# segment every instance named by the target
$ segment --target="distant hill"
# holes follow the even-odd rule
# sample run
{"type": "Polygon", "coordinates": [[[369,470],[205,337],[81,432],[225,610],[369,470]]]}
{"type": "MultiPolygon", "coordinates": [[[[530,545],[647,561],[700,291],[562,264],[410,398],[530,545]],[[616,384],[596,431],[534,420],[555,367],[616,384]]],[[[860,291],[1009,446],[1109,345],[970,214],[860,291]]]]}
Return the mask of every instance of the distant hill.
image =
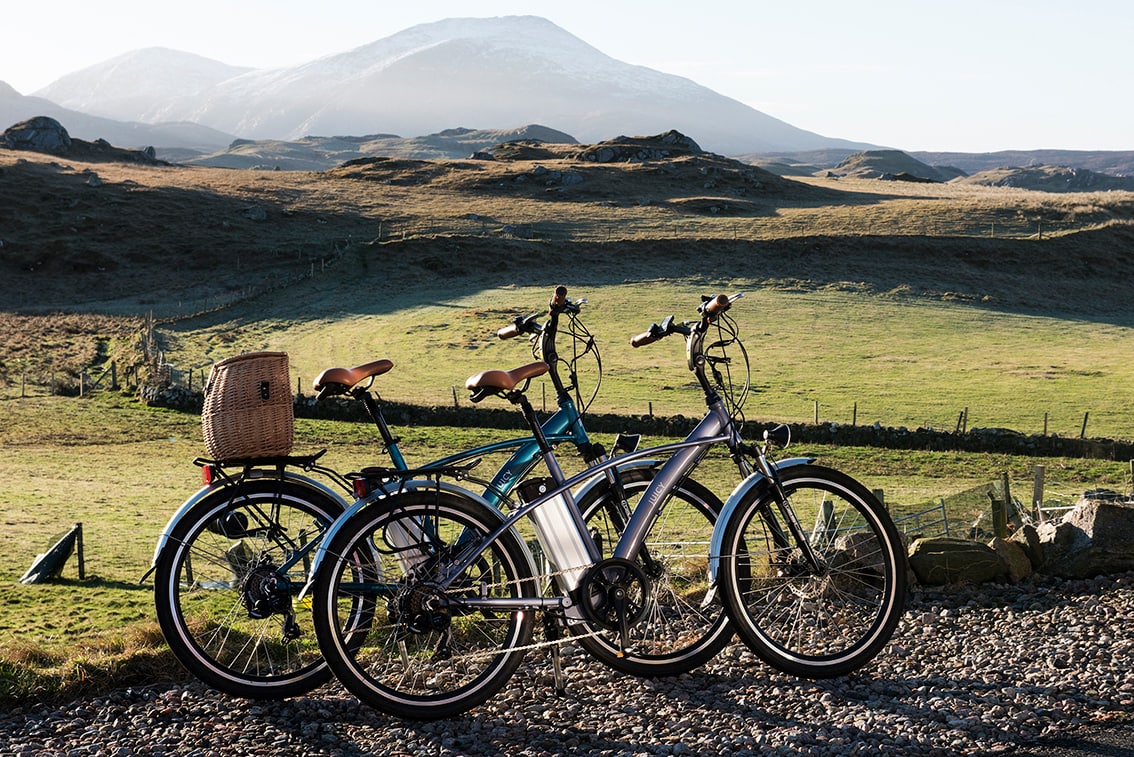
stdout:
{"type": "Polygon", "coordinates": [[[832,175],[856,178],[914,180],[941,182],[946,181],[955,177],[955,173],[940,170],[915,159],[907,154],[897,150],[874,150],[853,153],[827,172],[832,175]]]}
{"type": "Polygon", "coordinates": [[[617,61],[546,20],[532,15],[491,18],[460,18],[419,25],[364,46],[288,68],[248,71],[221,79],[232,67],[175,51],[151,48],[70,74],[35,94],[59,98],[60,105],[130,121],[192,121],[244,139],[295,142],[311,135],[433,134],[457,124],[473,128],[497,128],[513,124],[543,123],[591,144],[612,134],[653,134],[675,129],[694,137],[704,148],[724,155],[767,150],[862,149],[870,145],[821,136],[798,128],[684,78],[617,61]],[[174,88],[161,82],[189,82],[174,88]]]}
{"type": "Polygon", "coordinates": [[[1134,151],[1085,151],[1049,149],[1025,151],[1003,151],[988,153],[928,152],[910,152],[910,155],[928,164],[954,166],[969,174],[1006,167],[1067,166],[1115,176],[1134,176],[1134,151]]]}
{"type": "Polygon", "coordinates": [[[1083,192],[1117,190],[1134,191],[1134,177],[1116,177],[1083,169],[1064,166],[1036,166],[1030,167],[998,168],[984,171],[956,180],[961,183],[1020,188],[1048,192],[1083,192]]]}
{"type": "MultiPolygon", "coordinates": [[[[1043,166],[1062,166],[1072,169],[1082,169],[1115,177],[1134,176],[1134,152],[1108,151],[1037,150],[1033,151],[1006,151],[993,153],[909,152],[903,153],[922,164],[931,166],[940,173],[952,177],[974,174],[995,169],[1025,168],[1043,166]]],[[[737,156],[737,158],[782,175],[816,175],[825,171],[839,172],[835,168],[856,151],[843,149],[753,153],[737,156]]]]}
{"type": "Polygon", "coordinates": [[[373,135],[358,137],[307,137],[293,142],[273,140],[237,140],[225,150],[202,156],[184,156],[176,161],[190,164],[234,168],[262,168],[317,171],[332,168],[346,162],[369,156],[382,156],[426,160],[466,158],[473,154],[507,142],[530,141],[552,143],[575,144],[578,140],[563,132],[537,125],[531,125],[512,130],[477,130],[456,128],[421,137],[404,138],[393,135],[373,135]]]}
{"type": "Polygon", "coordinates": [[[123,148],[140,149],[150,146],[159,147],[175,145],[203,152],[210,152],[222,148],[234,139],[233,135],[188,122],[172,123],[154,123],[124,122],[91,115],[63,107],[43,98],[22,95],[6,83],[0,81],[0,131],[17,123],[39,116],[51,117],[63,124],[72,136],[90,141],[101,139],[123,148]]]}
{"type": "Polygon", "coordinates": [[[174,120],[196,121],[170,114],[184,113],[179,102],[191,102],[221,82],[251,71],[251,68],[233,66],[190,53],[158,47],[152,47],[127,53],[63,77],[37,91],[35,95],[80,112],[112,119],[156,123],[174,120]]]}

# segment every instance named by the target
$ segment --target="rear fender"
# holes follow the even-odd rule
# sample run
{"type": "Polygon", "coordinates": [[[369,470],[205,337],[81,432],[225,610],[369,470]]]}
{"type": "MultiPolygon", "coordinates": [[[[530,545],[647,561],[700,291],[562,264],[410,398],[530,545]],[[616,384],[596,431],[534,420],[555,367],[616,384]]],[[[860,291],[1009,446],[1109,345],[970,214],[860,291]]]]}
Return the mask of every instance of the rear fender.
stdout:
{"type": "MultiPolygon", "coordinates": [[[[186,500],[173,514],[159,536],[151,563],[151,572],[156,564],[158,556],[168,543],[172,532],[191,509],[206,497],[235,484],[215,483],[203,487],[186,500]]],[[[283,480],[309,488],[315,493],[338,503],[344,510],[348,504],[341,492],[334,490],[321,481],[290,471],[284,471],[283,480]]],[[[258,480],[270,480],[278,477],[275,473],[258,480]]]]}
{"type": "MultiPolygon", "coordinates": [[[[587,480],[573,495],[577,502],[584,502],[589,494],[597,488],[606,484],[607,480],[606,475],[598,475],[587,480]]],[[[630,471],[639,470],[650,470],[655,468],[660,464],[659,460],[636,459],[617,465],[614,470],[619,474],[630,471]]]]}
{"type": "MultiPolygon", "coordinates": [[[[447,481],[427,480],[410,480],[384,484],[362,499],[355,500],[331,526],[323,536],[313,558],[307,581],[299,595],[301,599],[306,596],[329,551],[328,547],[344,524],[360,511],[372,505],[379,504],[387,499],[392,495],[409,491],[441,491],[475,501],[491,512],[502,524],[507,517],[496,507],[490,503],[481,495],[447,481]]],[[[534,557],[525,541],[517,535],[517,540],[520,544],[525,558],[533,574],[536,570],[534,557]]]]}

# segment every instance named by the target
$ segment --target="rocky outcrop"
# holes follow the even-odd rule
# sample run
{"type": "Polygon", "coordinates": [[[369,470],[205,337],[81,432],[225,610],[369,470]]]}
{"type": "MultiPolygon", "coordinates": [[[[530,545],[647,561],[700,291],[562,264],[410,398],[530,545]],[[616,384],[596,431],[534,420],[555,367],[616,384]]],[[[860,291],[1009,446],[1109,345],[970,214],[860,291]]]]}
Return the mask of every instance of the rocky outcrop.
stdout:
{"type": "Polygon", "coordinates": [[[0,143],[9,149],[30,151],[60,155],[68,153],[72,146],[72,140],[66,129],[55,119],[45,116],[37,116],[8,127],[0,137],[0,143]]]}
{"type": "Polygon", "coordinates": [[[1134,501],[1116,496],[1102,496],[1097,492],[1090,492],[1060,521],[1042,523],[1036,529],[1040,550],[1040,569],[1045,573],[1067,578],[1085,578],[1097,575],[1134,570],[1134,501]]]}
{"type": "Polygon", "coordinates": [[[1027,524],[1016,530],[1009,539],[995,538],[987,544],[974,540],[945,537],[915,540],[909,549],[909,565],[918,582],[925,584],[975,583],[1006,578],[1014,583],[1026,580],[1036,572],[1071,579],[1080,579],[1121,573],[1134,570],[1134,501],[1112,493],[1089,492],[1061,520],[1045,522],[1038,525],[1027,524]]]}
{"type": "Polygon", "coordinates": [[[978,541],[951,537],[936,537],[916,539],[909,549],[909,565],[919,583],[935,585],[958,583],[982,583],[1007,575],[1007,566],[996,550],[978,541]]]}
{"type": "Polygon", "coordinates": [[[691,138],[674,130],[662,134],[646,137],[629,137],[621,136],[594,145],[579,153],[575,158],[580,161],[604,163],[617,162],[643,162],[657,160],[664,160],[681,155],[699,154],[703,152],[697,143],[691,138]]]}
{"type": "Polygon", "coordinates": [[[9,127],[0,136],[0,146],[8,149],[51,154],[92,162],[121,162],[166,165],[164,161],[157,160],[153,146],[138,150],[119,148],[100,138],[92,142],[72,138],[65,127],[52,117],[37,116],[9,127]]]}

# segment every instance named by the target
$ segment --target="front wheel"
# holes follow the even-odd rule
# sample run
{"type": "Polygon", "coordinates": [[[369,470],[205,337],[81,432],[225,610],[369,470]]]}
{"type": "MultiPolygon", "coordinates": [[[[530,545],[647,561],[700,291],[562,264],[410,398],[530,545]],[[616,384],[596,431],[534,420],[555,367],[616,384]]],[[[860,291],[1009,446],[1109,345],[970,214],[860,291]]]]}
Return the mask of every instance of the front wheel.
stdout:
{"type": "Polygon", "coordinates": [[[343,510],[341,502],[305,486],[278,479],[252,479],[209,493],[177,522],[156,561],[154,592],[157,618],[169,647],[180,662],[200,680],[228,694],[247,698],[276,699],[302,694],[331,679],[315,638],[309,609],[295,600],[305,581],[311,555],[322,534],[343,510]]]}
{"type": "Polygon", "coordinates": [[[723,598],[737,634],[763,660],[782,672],[806,678],[826,678],[848,674],[870,662],[890,639],[902,613],[906,589],[905,557],[896,527],[875,496],[851,477],[823,466],[803,465],[786,469],[780,473],[787,502],[778,502],[772,487],[756,489],[734,510],[725,528],[720,560],[720,581],[723,598]],[[800,528],[793,530],[789,521],[793,516],[800,528]]]}
{"type": "Polygon", "coordinates": [[[410,719],[431,719],[455,716],[487,700],[506,683],[522,660],[532,637],[532,597],[537,595],[528,554],[513,530],[488,543],[484,538],[501,524],[499,516],[477,501],[443,492],[423,491],[396,495],[360,510],[337,530],[319,567],[312,588],[315,631],[328,664],[345,687],[366,704],[389,714],[410,719]],[[475,555],[466,569],[455,573],[460,560],[475,555]],[[370,605],[361,624],[357,606],[370,605]]]}

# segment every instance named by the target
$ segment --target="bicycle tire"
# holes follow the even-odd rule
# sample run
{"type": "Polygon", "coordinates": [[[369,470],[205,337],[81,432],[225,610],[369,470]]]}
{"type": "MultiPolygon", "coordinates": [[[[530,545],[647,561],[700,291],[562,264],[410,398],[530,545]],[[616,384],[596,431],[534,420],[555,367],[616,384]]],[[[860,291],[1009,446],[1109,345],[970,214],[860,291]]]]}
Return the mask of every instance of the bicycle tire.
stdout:
{"type": "Polygon", "coordinates": [[[305,582],[307,565],[301,560],[285,576],[277,568],[299,549],[319,537],[343,510],[342,503],[307,487],[278,479],[252,479],[218,489],[193,506],[175,527],[155,562],[155,607],[159,625],[172,652],[187,670],[205,683],[228,694],[251,699],[277,699],[300,695],[330,680],[331,674],[321,656],[308,609],[295,604],[295,597],[305,582]],[[289,610],[294,616],[294,626],[287,624],[289,610]],[[255,610],[249,606],[258,599],[262,604],[255,610]]]}
{"type": "MultiPolygon", "coordinates": [[[[668,677],[692,671],[714,657],[732,640],[733,632],[722,602],[713,596],[708,567],[711,536],[722,505],[720,499],[700,483],[688,479],[674,489],[649,531],[645,549],[648,559],[640,555],[636,561],[650,580],[651,589],[646,616],[629,629],[631,646],[623,651],[618,632],[589,627],[588,632],[596,635],[581,636],[578,643],[595,658],[611,668],[640,677],[668,677]]],[[[608,484],[590,493],[579,503],[586,522],[603,547],[613,549],[621,533],[610,508],[618,506],[613,489],[608,484]]],[[[622,472],[622,485],[629,502],[644,492],[653,478],[654,470],[638,469],[622,472]]]]}
{"type": "Polygon", "coordinates": [[[720,576],[724,602],[738,636],[766,663],[785,673],[804,678],[827,678],[848,674],[868,664],[886,645],[900,620],[906,593],[906,560],[897,529],[877,498],[850,476],[822,466],[802,465],[785,469],[780,475],[790,506],[802,528],[809,529],[808,540],[821,566],[820,571],[809,567],[797,542],[783,540],[785,528],[771,487],[753,491],[730,516],[723,535],[720,576]]]}
{"type": "Polygon", "coordinates": [[[496,596],[514,598],[537,596],[528,554],[514,531],[507,531],[489,546],[449,593],[434,592],[429,581],[445,571],[453,554],[474,538],[487,535],[501,524],[499,515],[477,501],[446,491],[414,491],[392,496],[358,512],[339,528],[315,577],[312,592],[316,635],[328,665],[343,685],[361,701],[382,712],[407,719],[428,720],[458,715],[486,701],[508,681],[523,659],[532,637],[533,613],[525,609],[491,611],[462,608],[460,597],[496,596]],[[351,607],[366,595],[375,599],[374,613],[362,638],[353,632],[351,607]],[[367,564],[359,564],[356,556],[364,545],[372,550],[367,564]],[[351,580],[357,574],[368,578],[361,585],[351,580]]]}

